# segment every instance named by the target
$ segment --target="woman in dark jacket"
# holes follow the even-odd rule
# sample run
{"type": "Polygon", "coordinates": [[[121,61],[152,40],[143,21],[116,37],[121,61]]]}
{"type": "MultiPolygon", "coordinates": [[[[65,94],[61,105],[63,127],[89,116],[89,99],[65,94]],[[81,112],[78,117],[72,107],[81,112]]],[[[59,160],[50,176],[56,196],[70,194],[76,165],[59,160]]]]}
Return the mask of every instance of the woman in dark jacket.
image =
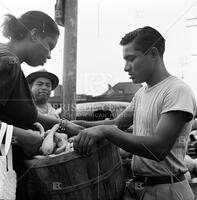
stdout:
{"type": "Polygon", "coordinates": [[[58,119],[47,117],[37,113],[37,110],[33,101],[31,92],[26,79],[21,68],[21,63],[24,62],[33,67],[44,65],[48,58],[50,60],[51,51],[56,45],[59,35],[59,31],[57,26],[53,19],[45,13],[38,11],[29,11],[24,14],[18,19],[8,13],[3,24],[3,35],[9,39],[9,42],[5,44],[0,44],[0,121],[3,122],[14,125],[13,135],[14,139],[13,149],[14,169],[17,174],[17,187],[16,200],[27,200],[27,170],[24,164],[24,159],[27,159],[36,154],[43,140],[38,131],[35,131],[35,127],[33,125],[36,121],[41,123],[45,129],[51,128],[53,124],[60,123],[58,119]]]}

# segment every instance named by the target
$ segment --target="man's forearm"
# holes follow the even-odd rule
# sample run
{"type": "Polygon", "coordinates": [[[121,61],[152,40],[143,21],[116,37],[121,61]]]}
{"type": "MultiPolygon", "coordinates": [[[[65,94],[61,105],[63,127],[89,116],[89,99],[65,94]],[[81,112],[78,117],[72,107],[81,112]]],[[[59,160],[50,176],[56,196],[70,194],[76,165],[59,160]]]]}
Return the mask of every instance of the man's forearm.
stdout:
{"type": "Polygon", "coordinates": [[[151,159],[156,161],[160,161],[164,159],[166,155],[165,152],[165,145],[161,143],[159,138],[155,137],[156,138],[145,136],[136,136],[130,133],[129,133],[122,131],[115,126],[111,126],[107,127],[108,126],[104,127],[102,131],[105,133],[105,138],[112,142],[112,143],[133,154],[143,157],[151,159]]]}
{"type": "Polygon", "coordinates": [[[84,129],[84,127],[77,124],[75,124],[70,121],[66,120],[66,124],[65,125],[66,129],[66,133],[71,137],[77,135],[80,131],[84,129]]]}
{"type": "Polygon", "coordinates": [[[78,120],[76,120],[71,121],[75,124],[79,125],[83,127],[88,128],[100,125],[111,125],[115,124],[115,121],[113,120],[107,120],[93,121],[78,120]]]}

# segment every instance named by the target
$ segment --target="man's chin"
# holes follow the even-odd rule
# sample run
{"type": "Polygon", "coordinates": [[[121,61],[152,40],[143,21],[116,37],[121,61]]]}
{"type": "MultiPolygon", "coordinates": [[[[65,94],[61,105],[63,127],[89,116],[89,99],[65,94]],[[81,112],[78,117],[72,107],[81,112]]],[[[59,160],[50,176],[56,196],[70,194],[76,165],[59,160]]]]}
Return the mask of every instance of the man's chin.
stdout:
{"type": "Polygon", "coordinates": [[[134,84],[139,84],[144,83],[142,81],[134,79],[131,79],[134,84]]]}
{"type": "Polygon", "coordinates": [[[36,100],[36,103],[41,104],[46,104],[48,99],[44,98],[40,98],[36,100]]]}
{"type": "Polygon", "coordinates": [[[137,84],[139,82],[135,79],[131,79],[133,83],[137,84]]]}

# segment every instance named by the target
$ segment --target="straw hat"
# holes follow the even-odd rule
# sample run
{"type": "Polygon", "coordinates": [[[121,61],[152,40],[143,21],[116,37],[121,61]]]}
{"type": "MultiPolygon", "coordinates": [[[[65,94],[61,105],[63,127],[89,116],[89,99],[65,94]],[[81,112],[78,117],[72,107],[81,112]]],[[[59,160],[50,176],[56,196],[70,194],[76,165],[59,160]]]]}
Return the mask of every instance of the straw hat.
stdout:
{"type": "Polygon", "coordinates": [[[52,84],[52,90],[53,90],[58,86],[59,80],[57,76],[55,74],[51,73],[44,69],[40,70],[39,70],[28,75],[26,78],[29,84],[32,84],[33,83],[35,79],[42,77],[46,78],[50,80],[52,84]]]}

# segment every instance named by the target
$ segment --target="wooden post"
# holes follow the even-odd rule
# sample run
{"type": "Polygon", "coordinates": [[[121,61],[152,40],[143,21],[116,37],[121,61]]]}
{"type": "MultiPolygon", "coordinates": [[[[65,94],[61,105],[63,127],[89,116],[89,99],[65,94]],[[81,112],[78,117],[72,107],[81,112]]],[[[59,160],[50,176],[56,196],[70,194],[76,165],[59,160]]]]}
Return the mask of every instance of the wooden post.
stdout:
{"type": "Polygon", "coordinates": [[[63,71],[63,89],[62,87],[63,95],[63,113],[62,113],[64,117],[70,120],[72,120],[76,118],[76,77],[77,55],[77,16],[78,0],[66,0],[65,6],[64,21],[65,32],[64,35],[64,50],[63,71]]]}

